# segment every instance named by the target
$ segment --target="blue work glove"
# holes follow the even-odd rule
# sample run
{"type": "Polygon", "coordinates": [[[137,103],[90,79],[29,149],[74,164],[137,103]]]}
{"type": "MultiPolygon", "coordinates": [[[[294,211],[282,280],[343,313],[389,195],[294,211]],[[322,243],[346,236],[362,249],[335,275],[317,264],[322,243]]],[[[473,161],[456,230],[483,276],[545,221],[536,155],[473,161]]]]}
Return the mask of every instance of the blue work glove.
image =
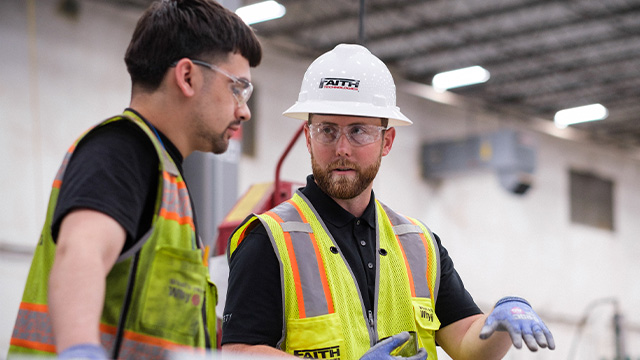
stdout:
{"type": "Polygon", "coordinates": [[[359,360],[392,360],[390,359],[399,360],[401,359],[406,360],[425,360],[427,357],[427,353],[424,348],[420,348],[418,352],[415,355],[408,357],[390,355],[392,351],[399,347],[410,339],[410,334],[405,331],[382,340],[369,349],[359,360]]]}
{"type": "Polygon", "coordinates": [[[485,322],[480,334],[480,339],[486,339],[492,335],[496,330],[508,332],[515,347],[519,349],[522,348],[522,340],[523,338],[528,348],[532,351],[537,351],[539,346],[543,348],[555,349],[555,343],[552,334],[540,318],[534,311],[526,300],[518,297],[506,297],[499,300],[485,322]]]}
{"type": "Polygon", "coordinates": [[[103,347],[95,344],[85,343],[76,345],[70,347],[58,354],[58,359],[65,360],[104,360],[108,359],[108,355],[103,347]]]}

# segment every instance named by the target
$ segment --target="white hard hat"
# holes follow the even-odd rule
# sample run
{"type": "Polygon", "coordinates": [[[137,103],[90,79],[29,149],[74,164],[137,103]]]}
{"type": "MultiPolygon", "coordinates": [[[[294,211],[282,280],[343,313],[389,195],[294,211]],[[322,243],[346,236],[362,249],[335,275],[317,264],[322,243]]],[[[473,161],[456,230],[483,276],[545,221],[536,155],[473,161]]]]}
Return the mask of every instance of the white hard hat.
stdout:
{"type": "Polygon", "coordinates": [[[320,56],[310,65],[305,74],[297,102],[282,114],[295,119],[308,120],[309,113],[388,118],[389,122],[388,126],[398,126],[411,125],[412,121],[402,114],[396,104],[396,90],[392,75],[384,63],[363,46],[352,44],[339,44],[332,50],[320,56]]]}

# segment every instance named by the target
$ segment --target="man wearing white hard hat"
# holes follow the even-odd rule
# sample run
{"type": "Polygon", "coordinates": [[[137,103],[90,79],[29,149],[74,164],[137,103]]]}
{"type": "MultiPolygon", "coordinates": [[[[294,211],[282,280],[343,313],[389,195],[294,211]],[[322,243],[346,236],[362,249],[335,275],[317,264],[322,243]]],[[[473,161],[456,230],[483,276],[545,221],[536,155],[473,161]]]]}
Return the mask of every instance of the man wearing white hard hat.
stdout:
{"type": "Polygon", "coordinates": [[[307,121],[305,128],[306,145],[311,156],[313,175],[307,176],[307,184],[290,199],[264,214],[249,216],[230,237],[228,251],[230,271],[223,326],[222,349],[228,351],[322,359],[373,360],[406,358],[412,360],[437,359],[436,342],[454,359],[498,359],[504,356],[512,344],[521,349],[523,340],[532,352],[541,347],[556,348],[552,335],[525,299],[509,296],[499,300],[490,314],[483,314],[465,288],[439,238],[419,220],[396,213],[375,197],[372,188],[382,157],[390,153],[396,134],[394,127],[413,124],[397,107],[394,81],[386,66],[363,46],[342,44],[313,61],[305,74],[298,100],[283,115],[307,121]]]}

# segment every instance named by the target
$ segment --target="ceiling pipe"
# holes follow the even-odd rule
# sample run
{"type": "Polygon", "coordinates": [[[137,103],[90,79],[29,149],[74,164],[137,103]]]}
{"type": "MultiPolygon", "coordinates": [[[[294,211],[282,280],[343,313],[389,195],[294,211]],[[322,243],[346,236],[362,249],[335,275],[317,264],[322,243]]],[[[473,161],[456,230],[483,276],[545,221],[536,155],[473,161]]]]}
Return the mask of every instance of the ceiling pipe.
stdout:
{"type": "Polygon", "coordinates": [[[365,31],[364,27],[365,11],[365,0],[360,0],[359,20],[358,35],[358,43],[363,46],[365,46],[365,31]]]}

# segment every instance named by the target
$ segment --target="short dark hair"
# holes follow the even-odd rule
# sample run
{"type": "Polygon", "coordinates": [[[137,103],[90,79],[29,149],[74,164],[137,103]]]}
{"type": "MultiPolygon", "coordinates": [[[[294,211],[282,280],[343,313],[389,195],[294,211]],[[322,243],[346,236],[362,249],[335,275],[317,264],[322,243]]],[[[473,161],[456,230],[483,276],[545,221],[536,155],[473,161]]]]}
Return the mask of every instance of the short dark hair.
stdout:
{"type": "Polygon", "coordinates": [[[131,40],[125,55],[125,62],[133,84],[151,91],[158,89],[170,64],[183,58],[206,59],[210,61],[224,61],[229,53],[239,53],[248,60],[251,67],[258,66],[262,57],[262,48],[252,29],[234,13],[213,0],[158,0],[151,4],[138,21],[131,40]]]}

